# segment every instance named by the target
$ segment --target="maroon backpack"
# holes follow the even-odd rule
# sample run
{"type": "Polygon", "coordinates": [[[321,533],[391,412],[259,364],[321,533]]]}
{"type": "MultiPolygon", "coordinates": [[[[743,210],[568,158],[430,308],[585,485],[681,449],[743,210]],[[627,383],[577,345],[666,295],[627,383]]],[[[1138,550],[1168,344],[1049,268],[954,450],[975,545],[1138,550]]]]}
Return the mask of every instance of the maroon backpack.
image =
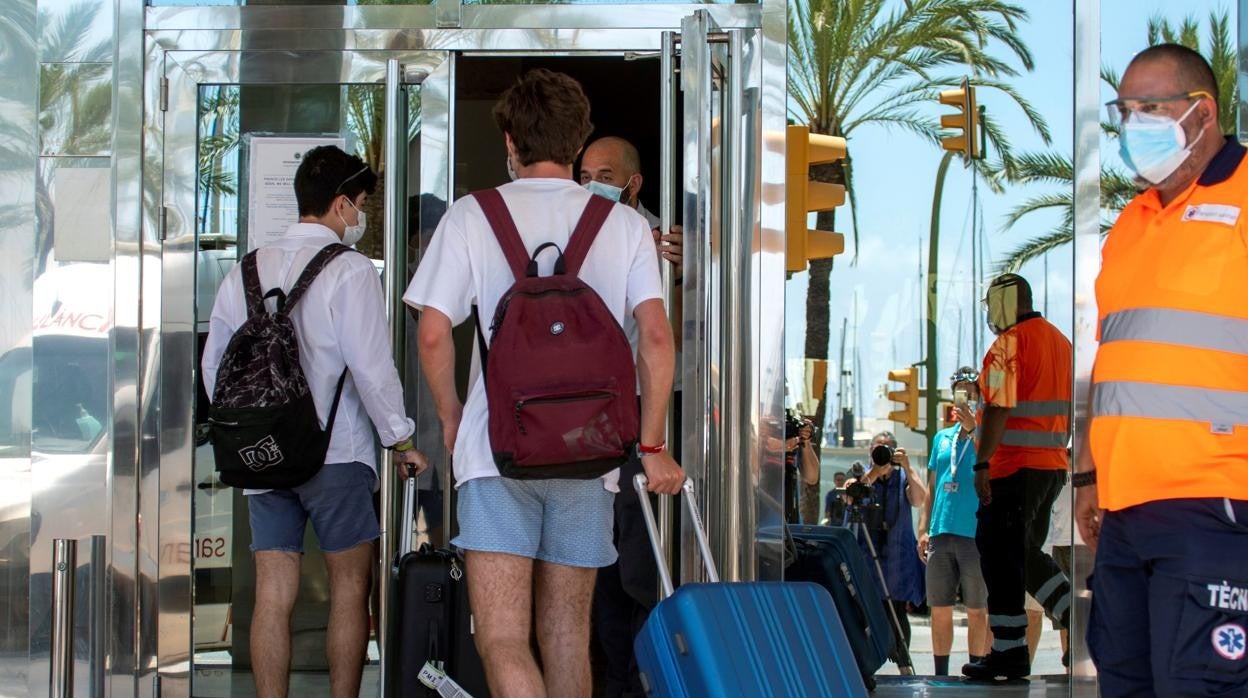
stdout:
{"type": "Polygon", "coordinates": [[[599,295],[576,275],[614,202],[592,195],[564,250],[547,241],[529,255],[500,193],[493,189],[474,193],[506,257],[516,281],[500,299],[489,328],[491,341],[487,352],[481,335],[489,418],[489,437],[494,458],[502,476],[523,479],[561,478],[586,479],[598,477],[621,465],[630,457],[637,441],[639,424],[634,356],[626,335],[599,295]],[[552,276],[538,277],[537,257],[550,246],[560,252],[552,276]]]}

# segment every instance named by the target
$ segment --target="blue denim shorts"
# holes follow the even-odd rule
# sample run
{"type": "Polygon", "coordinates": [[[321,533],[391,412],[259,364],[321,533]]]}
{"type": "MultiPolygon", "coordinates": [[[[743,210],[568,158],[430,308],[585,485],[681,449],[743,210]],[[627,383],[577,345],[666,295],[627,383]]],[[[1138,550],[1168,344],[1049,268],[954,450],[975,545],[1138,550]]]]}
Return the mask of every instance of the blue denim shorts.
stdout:
{"type": "Polygon", "coordinates": [[[520,480],[496,476],[472,479],[458,488],[458,521],[460,533],[451,543],[464,550],[505,553],[571,567],[597,568],[609,565],[617,559],[613,541],[614,511],[614,493],[605,489],[601,479],[581,480],[552,479],[520,480]]]}
{"type": "Polygon", "coordinates": [[[368,465],[358,462],[326,464],[309,482],[292,489],[271,491],[248,496],[249,518],[252,537],[251,551],[281,551],[302,553],[306,523],[310,519],[322,550],[328,553],[340,552],[380,537],[380,525],[372,503],[377,474],[368,465]]]}

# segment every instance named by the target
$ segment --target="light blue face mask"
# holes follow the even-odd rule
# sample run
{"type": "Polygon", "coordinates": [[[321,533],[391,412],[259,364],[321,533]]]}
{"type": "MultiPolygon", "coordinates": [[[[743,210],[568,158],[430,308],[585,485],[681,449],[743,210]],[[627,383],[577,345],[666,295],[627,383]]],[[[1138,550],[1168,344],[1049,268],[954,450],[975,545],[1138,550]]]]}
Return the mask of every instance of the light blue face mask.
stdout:
{"type": "Polygon", "coordinates": [[[625,188],[618,187],[594,180],[591,180],[583,186],[592,193],[617,202],[624,202],[625,188]]]}
{"type": "Polygon", "coordinates": [[[1131,112],[1122,125],[1120,137],[1120,154],[1125,164],[1141,178],[1154,185],[1158,184],[1170,176],[1189,156],[1192,148],[1204,134],[1203,130],[1191,144],[1186,144],[1186,136],[1181,124],[1200,102],[1196,102],[1177,120],[1170,117],[1131,112]]]}

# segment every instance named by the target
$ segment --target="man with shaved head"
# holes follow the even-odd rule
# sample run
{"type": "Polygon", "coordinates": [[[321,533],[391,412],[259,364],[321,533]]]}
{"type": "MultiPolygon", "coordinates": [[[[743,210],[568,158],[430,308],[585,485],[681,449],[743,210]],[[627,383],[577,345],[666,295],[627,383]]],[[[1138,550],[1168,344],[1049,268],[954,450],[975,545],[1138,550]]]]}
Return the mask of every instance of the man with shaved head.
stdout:
{"type": "MultiPolygon", "coordinates": [[[[622,486],[615,500],[615,541],[619,561],[600,570],[593,600],[594,632],[605,654],[605,695],[609,697],[643,694],[633,651],[634,638],[657,602],[657,569],[642,517],[640,503],[633,489],[622,486]]],[[[643,182],[639,152],[634,145],[623,138],[609,136],[593,141],[584,151],[579,172],[581,184],[592,192],[636,209],[648,221],[661,256],[673,265],[678,285],[681,277],[681,227],[675,224],[665,236],[660,229],[660,219],[641,205],[639,195],[643,182]]],[[[640,470],[637,461],[621,466],[621,481],[627,482],[640,470]]],[[[673,298],[672,315],[677,328],[680,322],[680,293],[673,298]]],[[[680,391],[680,360],[677,352],[674,390],[680,391]]],[[[632,342],[636,335],[636,325],[626,321],[624,328],[632,342]]],[[[679,407],[680,401],[678,392],[674,403],[679,407]]],[[[680,439],[671,438],[674,447],[680,439]]]]}
{"type": "Polygon", "coordinates": [[[1219,127],[1219,89],[1208,63],[1197,53],[1178,45],[1159,45],[1141,52],[1125,71],[1116,99],[1107,104],[1110,120],[1118,127],[1121,156],[1144,190],[1123,209],[1103,246],[1101,271],[1096,283],[1100,346],[1094,363],[1089,400],[1090,425],[1075,466],[1075,518],[1084,539],[1096,551],[1088,642],[1104,696],[1248,695],[1248,360],[1248,234],[1243,209],[1248,203],[1248,166],[1245,148],[1219,127]]]}

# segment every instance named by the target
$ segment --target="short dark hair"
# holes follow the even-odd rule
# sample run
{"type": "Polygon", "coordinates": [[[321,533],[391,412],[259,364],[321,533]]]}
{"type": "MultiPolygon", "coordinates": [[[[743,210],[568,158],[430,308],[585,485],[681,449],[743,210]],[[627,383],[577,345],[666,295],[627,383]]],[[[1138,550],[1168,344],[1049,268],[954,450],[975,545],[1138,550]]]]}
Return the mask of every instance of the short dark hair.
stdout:
{"type": "Polygon", "coordinates": [[[510,135],[521,165],[547,161],[563,164],[573,163],[593,129],[590,119],[590,104],[579,83],[568,75],[544,69],[533,69],[501,95],[493,110],[495,122],[503,133],[510,135]]]}
{"type": "Polygon", "coordinates": [[[347,153],[335,146],[328,145],[315,147],[303,154],[295,176],[294,186],[299,216],[322,216],[327,212],[337,195],[345,195],[353,202],[363,191],[371,194],[375,191],[377,176],[361,158],[347,153]]]}
{"type": "Polygon", "coordinates": [[[1012,273],[1007,273],[996,277],[991,283],[990,288],[1013,286],[1017,288],[1018,300],[1017,299],[1019,309],[1031,310],[1033,307],[1033,294],[1029,283],[1025,278],[1020,275],[1012,273]]]}
{"type": "Polygon", "coordinates": [[[891,447],[895,449],[898,444],[895,435],[890,431],[885,430],[879,432],[872,437],[872,442],[882,437],[884,437],[891,447]]]}
{"type": "Polygon", "coordinates": [[[1162,43],[1143,50],[1133,58],[1132,64],[1142,61],[1165,60],[1172,62],[1176,67],[1179,79],[1188,91],[1203,90],[1212,95],[1215,102],[1220,102],[1220,96],[1216,77],[1208,61],[1198,52],[1182,45],[1171,43],[1162,43]]]}

